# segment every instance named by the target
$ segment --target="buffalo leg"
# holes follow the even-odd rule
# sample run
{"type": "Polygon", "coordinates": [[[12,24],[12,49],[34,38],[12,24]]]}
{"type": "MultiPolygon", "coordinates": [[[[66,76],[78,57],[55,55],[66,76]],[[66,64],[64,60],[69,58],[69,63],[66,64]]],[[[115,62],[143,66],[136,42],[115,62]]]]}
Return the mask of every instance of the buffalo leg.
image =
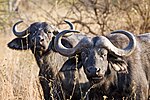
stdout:
{"type": "Polygon", "coordinates": [[[42,87],[44,95],[44,99],[47,100],[52,100],[50,92],[49,82],[45,79],[41,77],[40,78],[40,83],[42,87]]]}

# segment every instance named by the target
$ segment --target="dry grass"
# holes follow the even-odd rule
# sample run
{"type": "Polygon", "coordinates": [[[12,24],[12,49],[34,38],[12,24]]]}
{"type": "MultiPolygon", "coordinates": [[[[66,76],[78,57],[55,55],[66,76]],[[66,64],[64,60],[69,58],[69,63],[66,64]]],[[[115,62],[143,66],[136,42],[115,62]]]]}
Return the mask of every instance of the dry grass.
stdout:
{"type": "Polygon", "coordinates": [[[0,100],[41,100],[43,99],[41,87],[38,80],[38,74],[39,70],[34,60],[34,58],[30,51],[25,51],[19,52],[21,51],[10,50],[7,46],[8,41],[11,39],[6,36],[0,36],[0,48],[1,46],[0,53],[0,62],[1,60],[0,67],[0,100]]]}
{"type": "MultiPolygon", "coordinates": [[[[35,4],[34,0],[28,3],[26,0],[23,0],[23,5],[21,2],[19,6],[19,11],[8,14],[8,12],[6,12],[1,13],[1,8],[0,10],[0,19],[8,19],[6,20],[1,20],[0,22],[0,63],[0,100],[43,100],[43,94],[42,90],[38,77],[39,69],[36,63],[33,55],[30,50],[24,51],[20,51],[12,50],[7,47],[7,43],[11,41],[11,40],[15,38],[12,33],[11,28],[12,28],[12,24],[16,23],[19,19],[24,21],[23,27],[22,24],[19,28],[23,28],[27,27],[30,23],[38,21],[44,21],[49,22],[49,18],[47,14],[49,12],[45,12],[45,9],[48,9],[49,5],[45,5],[47,1],[47,0],[42,1],[40,0],[36,0],[41,2],[39,2],[35,4]],[[1,14],[5,13],[6,14],[7,15],[1,15],[1,14]],[[25,2],[28,5],[24,5],[25,2]]],[[[6,4],[6,2],[0,2],[0,4],[6,4]]],[[[0,5],[0,7],[2,6],[4,5],[0,5]]]]}
{"type": "MultiPolygon", "coordinates": [[[[62,7],[61,3],[64,1],[71,1],[69,0],[54,0],[41,0],[20,0],[24,2],[20,3],[18,11],[9,13],[11,14],[5,13],[9,15],[2,15],[1,10],[2,6],[8,3],[7,2],[3,3],[4,4],[0,6],[0,31],[1,29],[0,38],[0,100],[41,100],[43,99],[43,95],[41,87],[39,83],[38,76],[39,69],[32,54],[29,50],[25,51],[20,51],[12,50],[7,47],[7,43],[13,39],[14,37],[11,31],[12,24],[16,23],[19,19],[24,21],[24,25],[27,24],[27,26],[31,23],[37,21],[45,21],[50,23],[51,24],[59,24],[63,20],[67,18],[72,21],[73,21],[78,30],[82,30],[84,33],[89,28],[83,25],[88,21],[94,22],[94,24],[89,25],[92,30],[94,30],[95,33],[100,34],[101,30],[103,27],[101,29],[101,24],[93,28],[97,24],[97,20],[94,15],[92,16],[87,12],[90,16],[86,19],[84,18],[85,11],[80,12],[85,7],[81,7],[81,8],[78,13],[77,8],[76,10],[72,10],[70,7],[68,10],[67,6],[62,7]],[[76,23],[75,22],[77,20],[81,20],[81,22],[76,23]],[[80,23],[82,25],[81,28],[82,29],[78,28],[78,24],[80,27],[80,23]],[[6,32],[3,30],[5,27],[6,32]],[[73,11],[75,11],[70,13],[69,11],[73,11]]],[[[147,7],[141,4],[142,5],[137,5],[133,10],[129,11],[119,10],[119,5],[115,12],[111,12],[109,16],[100,16],[99,20],[102,21],[109,21],[103,24],[105,25],[104,29],[105,32],[118,29],[125,29],[132,32],[139,34],[140,33],[148,32],[150,29],[150,23],[149,25],[150,19],[150,11],[149,13],[150,6],[147,7]],[[144,11],[144,7],[147,13],[141,12],[139,11],[144,11]],[[109,28],[105,26],[107,26],[108,24],[109,28]]],[[[147,6],[149,0],[136,0],[142,2],[147,1],[147,6]]],[[[113,0],[116,1],[125,1],[123,0],[113,0]]],[[[0,1],[7,1],[5,0],[0,0],[0,1]]],[[[82,1],[87,1],[85,0],[79,0],[82,1]]],[[[78,1],[76,0],[71,0],[74,1],[78,1]]],[[[110,0],[105,0],[108,1],[110,0]]],[[[130,0],[133,1],[135,0],[130,0]]],[[[6,9],[7,11],[7,6],[6,9]]]]}

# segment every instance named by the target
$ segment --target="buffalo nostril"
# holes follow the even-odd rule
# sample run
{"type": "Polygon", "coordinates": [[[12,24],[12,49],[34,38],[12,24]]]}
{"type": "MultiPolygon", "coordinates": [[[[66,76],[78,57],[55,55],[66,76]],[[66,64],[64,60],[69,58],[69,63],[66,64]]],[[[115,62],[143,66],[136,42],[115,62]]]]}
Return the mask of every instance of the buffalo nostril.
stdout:
{"type": "Polygon", "coordinates": [[[92,67],[89,67],[87,68],[87,72],[92,75],[95,75],[97,71],[97,69],[96,68],[91,66],[92,67]]]}
{"type": "Polygon", "coordinates": [[[45,39],[41,39],[40,42],[43,42],[44,40],[45,39]]]}
{"type": "Polygon", "coordinates": [[[45,39],[41,36],[38,36],[38,40],[41,42],[45,41],[43,40],[45,39]]]}
{"type": "Polygon", "coordinates": [[[96,71],[99,72],[100,70],[100,68],[96,68],[96,71]]]}

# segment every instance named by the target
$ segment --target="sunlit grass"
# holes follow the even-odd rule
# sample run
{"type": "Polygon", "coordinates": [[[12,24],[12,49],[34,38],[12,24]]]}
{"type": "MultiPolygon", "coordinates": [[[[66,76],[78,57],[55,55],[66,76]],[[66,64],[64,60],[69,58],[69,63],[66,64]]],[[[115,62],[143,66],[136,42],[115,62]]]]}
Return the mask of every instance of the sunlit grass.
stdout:
{"type": "Polygon", "coordinates": [[[41,100],[43,99],[43,95],[40,84],[39,85],[38,74],[39,70],[34,60],[34,58],[30,51],[25,51],[19,52],[21,51],[10,50],[7,46],[7,42],[8,42],[10,38],[9,39],[5,37],[0,37],[0,46],[4,48],[2,49],[1,47],[0,54],[0,61],[1,59],[0,68],[0,100],[41,100]]]}
{"type": "MultiPolygon", "coordinates": [[[[1,1],[12,1],[10,0],[0,0],[0,31],[4,32],[0,34],[0,100],[44,100],[43,95],[41,87],[38,77],[39,69],[36,63],[33,55],[29,50],[25,51],[20,51],[12,50],[7,47],[7,43],[13,39],[14,37],[12,33],[11,25],[18,21],[18,20],[22,20],[24,21],[23,25],[27,25],[23,28],[25,28],[31,24],[29,23],[40,21],[44,21],[52,23],[56,23],[62,20],[64,20],[63,16],[68,15],[66,14],[67,12],[69,16],[69,11],[73,11],[72,9],[66,10],[68,5],[63,7],[63,5],[59,5],[62,1],[66,1],[64,0],[56,0],[55,2],[52,0],[43,0],[45,1],[37,0],[20,0],[23,1],[19,6],[18,11],[10,13],[8,9],[8,2],[1,3],[3,2],[1,1]],[[54,3],[56,5],[51,5],[54,3]]],[[[107,18],[109,24],[110,22],[110,27],[114,30],[119,28],[129,30],[127,31],[132,31],[136,34],[143,33],[143,32],[142,28],[140,31],[140,24],[143,28],[150,25],[148,25],[144,23],[150,21],[149,17],[143,16],[141,18],[140,14],[147,14],[145,13],[140,13],[139,14],[138,9],[133,9],[135,10],[127,13],[129,13],[128,17],[124,12],[118,12],[117,11],[118,15],[114,14],[114,15],[107,18]],[[140,18],[147,19],[145,22],[140,18]]],[[[76,15],[81,19],[85,19],[83,21],[87,22],[88,21],[93,21],[91,22],[97,21],[86,16],[85,17],[87,18],[81,18],[84,16],[80,15],[80,16],[76,15]]],[[[95,24],[91,26],[94,31],[94,32],[100,35],[100,29],[96,27],[97,28],[93,28],[95,24]]],[[[70,13],[70,19],[66,19],[71,21],[73,20],[76,13],[72,12],[73,14],[70,13]]],[[[65,0],[70,2],[70,4],[77,1],[79,0],[65,0]]],[[[86,33],[87,28],[81,27],[84,33],[85,31],[86,33]]],[[[150,11],[150,7],[147,7],[146,11],[150,11]]],[[[108,100],[106,96],[104,96],[104,100],[108,100]]],[[[78,29],[76,30],[80,30],[80,25],[78,29]]],[[[89,93],[90,89],[86,92],[89,93]]],[[[144,0],[148,2],[150,0],[144,0]]],[[[94,14],[89,14],[90,16],[94,14]]],[[[20,24],[19,29],[21,26],[20,24]]],[[[78,25],[75,26],[78,27],[78,25]]],[[[145,7],[144,5],[143,8],[145,7]]]]}

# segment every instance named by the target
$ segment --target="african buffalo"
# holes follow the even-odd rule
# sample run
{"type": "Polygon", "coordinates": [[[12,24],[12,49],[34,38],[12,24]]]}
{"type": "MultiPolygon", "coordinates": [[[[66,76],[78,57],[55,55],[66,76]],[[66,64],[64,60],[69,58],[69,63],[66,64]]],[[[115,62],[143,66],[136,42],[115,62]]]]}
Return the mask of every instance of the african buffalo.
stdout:
{"type": "Polygon", "coordinates": [[[87,37],[83,38],[77,45],[72,48],[68,48],[61,44],[61,37],[66,34],[66,32],[62,32],[62,33],[56,35],[56,37],[54,41],[55,49],[61,54],[65,56],[70,57],[76,55],[78,55],[78,62],[79,64],[80,62],[84,69],[84,71],[91,85],[91,89],[89,93],[88,98],[91,100],[103,100],[103,96],[105,96],[109,99],[120,100],[124,99],[131,100],[133,99],[138,100],[147,100],[150,95],[150,88],[149,90],[150,84],[150,33],[138,35],[139,36],[135,36],[131,33],[127,31],[122,30],[118,30],[111,33],[111,34],[106,37],[107,36],[92,37],[94,38],[87,37]],[[114,34],[116,33],[122,33],[120,34],[114,34]],[[123,47],[125,49],[120,49],[123,47]]]}
{"type": "MultiPolygon", "coordinates": [[[[79,87],[89,86],[88,80],[87,79],[85,75],[80,76],[78,77],[84,81],[77,81],[76,76],[77,71],[74,63],[72,65],[71,62],[76,62],[74,58],[70,58],[64,57],[57,53],[55,49],[54,48],[53,42],[54,42],[55,35],[59,33],[59,29],[58,31],[57,29],[52,27],[45,22],[36,22],[32,24],[25,30],[21,32],[17,32],[16,28],[18,24],[22,23],[22,21],[20,21],[13,25],[13,32],[17,37],[10,42],[8,43],[8,47],[12,49],[19,50],[25,50],[30,49],[34,55],[37,63],[40,69],[39,75],[39,79],[44,93],[44,96],[45,100],[57,99],[61,100],[69,98],[73,95],[72,100],[80,99],[82,91],[79,91],[79,87]],[[70,68],[66,67],[66,64],[70,64],[70,68]]],[[[62,40],[63,45],[67,47],[72,47],[72,45],[79,41],[85,35],[77,34],[72,34],[69,38],[65,36],[62,40]]],[[[74,27],[69,21],[65,22],[68,23],[70,27],[70,31],[67,35],[71,32],[75,32],[77,31],[73,31],[74,27]]],[[[83,69],[79,68],[77,69],[80,69],[79,73],[84,73],[83,69]]]]}

